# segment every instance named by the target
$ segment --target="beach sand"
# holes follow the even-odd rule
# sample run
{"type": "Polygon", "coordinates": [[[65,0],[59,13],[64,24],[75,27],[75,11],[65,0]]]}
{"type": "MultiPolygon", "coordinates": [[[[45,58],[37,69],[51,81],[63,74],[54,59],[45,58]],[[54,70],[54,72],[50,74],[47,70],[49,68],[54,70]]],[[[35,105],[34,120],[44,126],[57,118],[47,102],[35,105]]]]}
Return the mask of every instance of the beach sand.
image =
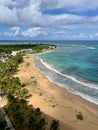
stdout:
{"type": "Polygon", "coordinates": [[[85,100],[80,97],[70,93],[66,89],[59,87],[56,85],[52,83],[42,74],[38,71],[34,63],[34,55],[30,54],[29,54],[25,56],[24,57],[24,61],[21,65],[20,63],[17,73],[14,76],[19,78],[21,82],[26,84],[26,87],[31,95],[32,96],[27,99],[29,105],[33,105],[34,108],[40,107],[41,111],[54,118],[60,121],[60,130],[74,130],[74,128],[78,130],[98,130],[98,106],[85,100]],[[83,116],[83,120],[78,120],[76,116],[78,112],[81,112],[83,116]]]}

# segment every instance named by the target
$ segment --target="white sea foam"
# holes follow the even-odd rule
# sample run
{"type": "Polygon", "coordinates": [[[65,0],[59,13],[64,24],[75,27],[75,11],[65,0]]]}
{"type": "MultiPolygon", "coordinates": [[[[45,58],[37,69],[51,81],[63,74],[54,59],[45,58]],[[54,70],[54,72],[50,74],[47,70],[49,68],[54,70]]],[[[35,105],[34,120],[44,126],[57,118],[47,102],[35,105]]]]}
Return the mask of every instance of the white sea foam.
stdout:
{"type": "MultiPolygon", "coordinates": [[[[98,89],[98,88],[97,88],[93,85],[84,83],[80,81],[79,81],[74,77],[66,75],[65,75],[54,69],[48,64],[47,63],[42,60],[44,59],[40,59],[41,63],[47,68],[61,75],[74,81],[78,83],[91,88],[98,89]]],[[[81,97],[85,99],[90,102],[94,103],[98,105],[98,99],[92,96],[85,94],[84,94],[80,92],[75,90],[71,90],[67,85],[66,83],[66,85],[66,89],[72,93],[81,97]]],[[[65,88],[64,86],[65,86],[64,84],[57,82],[55,82],[55,84],[56,84],[61,87],[65,88]]],[[[54,82],[48,75],[46,75],[49,80],[54,83],[54,82]]]]}
{"type": "Polygon", "coordinates": [[[85,99],[90,102],[95,103],[97,106],[98,104],[98,99],[94,98],[96,97],[89,96],[89,95],[78,92],[75,92],[73,93],[85,99]]]}
{"type": "Polygon", "coordinates": [[[93,50],[97,48],[92,47],[87,47],[87,49],[92,49],[93,50]]]}
{"type": "MultiPolygon", "coordinates": [[[[83,98],[86,100],[95,104],[98,105],[98,99],[95,98],[86,94],[81,93],[77,91],[74,91],[70,90],[68,86],[66,84],[66,89],[70,92],[83,98]]],[[[63,84],[56,82],[55,83],[55,84],[63,88],[65,88],[64,85],[65,84],[63,84]]],[[[48,78],[50,82],[54,83],[54,82],[48,75],[47,78],[48,78]]]]}
{"type": "MultiPolygon", "coordinates": [[[[46,72],[45,74],[46,76],[49,80],[50,81],[61,87],[65,88],[70,92],[81,97],[90,102],[94,103],[98,105],[98,99],[95,95],[94,97],[90,95],[88,94],[90,93],[86,94],[85,94],[76,90],[73,88],[71,87],[70,89],[70,86],[66,84],[66,87],[65,84],[58,82],[60,81],[54,81],[49,75],[48,76],[46,72]]],[[[35,57],[38,58],[43,65],[47,68],[60,75],[72,80],[73,81],[74,81],[86,87],[90,87],[86,89],[88,90],[90,88],[95,89],[93,90],[97,92],[98,91],[98,87],[91,84],[80,82],[82,81],[79,81],[74,77],[63,74],[56,70],[57,69],[52,68],[52,66],[47,63],[42,60],[44,59],[40,59],[39,57],[35,57]]],[[[39,71],[41,71],[40,68],[39,71]]]]}
{"type": "Polygon", "coordinates": [[[93,50],[97,48],[90,46],[83,45],[81,46],[76,45],[78,46],[76,47],[79,47],[81,49],[89,49],[93,50]]]}
{"type": "MultiPolygon", "coordinates": [[[[82,45],[69,45],[71,46],[67,45],[63,47],[63,48],[65,52],[71,52],[75,53],[82,50],[92,50],[96,49],[96,48],[92,46],[82,45]]],[[[57,48],[60,49],[61,49],[62,52],[62,47],[57,48]]]]}
{"type": "Polygon", "coordinates": [[[50,66],[50,65],[43,61],[43,59],[40,59],[41,63],[47,68],[59,74],[60,74],[60,75],[72,80],[73,81],[74,81],[86,87],[92,88],[98,90],[98,86],[94,84],[86,83],[83,82],[76,79],[75,77],[66,75],[61,73],[55,69],[50,66]]]}

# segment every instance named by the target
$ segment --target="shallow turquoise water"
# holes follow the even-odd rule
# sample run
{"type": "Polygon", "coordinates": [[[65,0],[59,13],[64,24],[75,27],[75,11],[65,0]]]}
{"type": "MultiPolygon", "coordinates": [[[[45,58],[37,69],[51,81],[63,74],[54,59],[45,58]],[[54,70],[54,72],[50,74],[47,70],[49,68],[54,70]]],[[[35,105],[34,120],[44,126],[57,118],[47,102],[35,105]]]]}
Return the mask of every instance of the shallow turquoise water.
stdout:
{"type": "Polygon", "coordinates": [[[62,73],[66,73],[70,75],[79,76],[80,78],[84,78],[84,80],[87,80],[89,82],[93,82],[98,83],[98,45],[92,43],[93,45],[90,44],[90,45],[86,43],[86,45],[78,45],[78,43],[72,44],[68,44],[64,43],[60,46],[61,45],[58,45],[58,49],[54,52],[41,55],[41,58],[50,65],[54,68],[58,70],[62,73]]]}
{"type": "Polygon", "coordinates": [[[88,100],[97,104],[98,104],[98,42],[96,41],[69,41],[65,42],[55,43],[57,46],[57,47],[56,51],[49,53],[47,53],[37,56],[37,58],[35,58],[37,64],[36,65],[40,70],[43,73],[53,82],[57,84],[62,87],[66,88],[67,89],[73,93],[77,94],[88,100]]]}

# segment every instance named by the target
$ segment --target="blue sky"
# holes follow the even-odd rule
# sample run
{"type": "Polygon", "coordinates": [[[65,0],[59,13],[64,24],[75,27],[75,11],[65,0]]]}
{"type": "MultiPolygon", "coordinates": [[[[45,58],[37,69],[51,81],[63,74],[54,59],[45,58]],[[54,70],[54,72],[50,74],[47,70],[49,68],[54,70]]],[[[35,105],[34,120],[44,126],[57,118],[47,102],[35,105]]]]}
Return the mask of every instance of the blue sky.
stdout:
{"type": "Polygon", "coordinates": [[[47,0],[0,0],[0,40],[88,40],[98,40],[98,0],[47,0]]]}

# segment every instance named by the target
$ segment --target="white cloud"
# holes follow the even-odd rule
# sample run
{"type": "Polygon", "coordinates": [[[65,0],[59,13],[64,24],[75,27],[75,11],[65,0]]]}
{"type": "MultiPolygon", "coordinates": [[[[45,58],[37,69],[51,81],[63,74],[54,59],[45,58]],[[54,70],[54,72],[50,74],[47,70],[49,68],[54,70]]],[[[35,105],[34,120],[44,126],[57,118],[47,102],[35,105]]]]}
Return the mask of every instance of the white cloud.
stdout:
{"type": "Polygon", "coordinates": [[[98,37],[98,33],[97,34],[96,32],[95,37],[98,37]]]}
{"type": "Polygon", "coordinates": [[[7,25],[15,26],[16,24],[16,26],[19,25],[26,25],[30,26],[31,25],[38,26],[40,23],[41,18],[42,20],[42,16],[41,16],[42,14],[40,10],[39,4],[41,3],[39,2],[34,0],[30,1],[32,0],[28,0],[28,2],[25,1],[27,0],[18,1],[20,0],[15,0],[14,2],[11,0],[9,2],[5,0],[1,0],[3,1],[0,1],[0,24],[7,25]]]}
{"type": "Polygon", "coordinates": [[[0,5],[0,24],[7,25],[14,25],[18,23],[17,21],[18,21],[17,17],[17,13],[15,8],[11,10],[7,7],[3,6],[0,5]]]}
{"type": "Polygon", "coordinates": [[[59,28],[53,29],[55,28],[49,28],[49,27],[47,28],[33,27],[26,30],[25,31],[20,29],[20,27],[14,27],[10,29],[10,32],[5,32],[4,34],[0,34],[1,36],[5,35],[4,36],[12,37],[19,36],[31,38],[36,38],[40,36],[43,36],[39,38],[43,38],[42,37],[45,39],[57,39],[55,40],[59,39],[57,40],[64,39],[94,39],[98,38],[98,32],[94,33],[84,33],[86,32],[81,33],[81,32],[77,34],[77,33],[67,30],[63,29],[60,30],[59,28]]]}
{"type": "Polygon", "coordinates": [[[9,26],[10,29],[11,27],[10,33],[6,32],[5,31],[4,35],[9,36],[17,36],[32,37],[36,37],[40,35],[42,35],[48,37],[55,37],[55,38],[61,35],[60,37],[73,38],[77,38],[75,37],[82,38],[92,38],[97,37],[98,23],[98,16],[91,17],[74,15],[72,14],[64,14],[50,15],[44,14],[43,15],[42,10],[49,9],[64,8],[73,11],[82,11],[93,10],[97,8],[98,8],[98,3],[97,5],[98,0],[71,0],[73,1],[67,0],[0,0],[0,25],[4,25],[9,26]],[[92,30],[95,31],[93,35],[92,33],[88,35],[87,35],[83,32],[91,32],[92,30]],[[79,30],[79,34],[77,34],[77,36],[71,32],[74,32],[75,30],[79,30]],[[21,30],[21,27],[24,27],[25,25],[28,29],[24,31],[21,30]]]}
{"type": "Polygon", "coordinates": [[[35,27],[33,28],[29,28],[28,30],[24,31],[21,32],[21,35],[27,37],[35,37],[41,33],[41,28],[39,27],[35,27]]]}
{"type": "Polygon", "coordinates": [[[20,27],[12,27],[11,30],[14,31],[13,35],[15,36],[19,35],[20,31],[20,27]]]}
{"type": "MultiPolygon", "coordinates": [[[[11,36],[9,37],[14,36],[12,37],[20,35],[20,27],[14,27],[10,28],[9,32],[4,32],[4,36],[11,36]]],[[[3,34],[2,33],[2,35],[3,35],[3,34]]]]}
{"type": "MultiPolygon", "coordinates": [[[[82,18],[82,17],[74,15],[69,14],[71,15],[66,14],[62,15],[43,15],[41,11],[45,9],[45,8],[49,9],[54,8],[65,8],[69,10],[69,9],[74,10],[81,10],[96,9],[98,7],[97,0],[75,0],[71,1],[67,0],[33,0],[14,0],[1,0],[0,3],[0,24],[8,25],[13,26],[17,26],[21,25],[26,26],[36,26],[34,27],[43,26],[49,24],[53,24],[51,23],[58,21],[56,22],[61,21],[61,22],[65,20],[65,23],[69,23],[75,22],[75,24],[77,19],[78,21],[76,22],[81,22],[82,18]]],[[[98,22],[98,18],[97,18],[94,18],[95,22],[97,20],[98,22]]]]}
{"type": "Polygon", "coordinates": [[[39,35],[40,34],[47,35],[47,33],[43,32],[40,27],[36,27],[30,28],[24,31],[23,29],[22,31],[20,27],[13,27],[9,29],[11,30],[9,32],[5,32],[4,35],[7,36],[18,36],[31,37],[35,37],[39,35]]]}
{"type": "Polygon", "coordinates": [[[47,9],[49,9],[56,8],[58,5],[59,0],[40,0],[40,7],[42,10],[47,9]]]}
{"type": "MultiPolygon", "coordinates": [[[[97,4],[95,4],[96,2],[96,0],[92,1],[93,0],[74,0],[70,2],[69,0],[48,0],[50,1],[44,0],[27,0],[29,1],[23,0],[8,0],[10,1],[5,0],[1,0],[0,3],[0,24],[8,25],[13,26],[31,26],[35,27],[46,26],[56,23],[56,25],[63,24],[74,24],[83,23],[85,22],[87,18],[86,17],[69,14],[53,15],[48,15],[42,14],[41,10],[46,8],[50,8],[50,9],[54,7],[54,8],[61,7],[65,7],[69,9],[71,8],[74,9],[74,8],[77,9],[83,6],[83,8],[87,8],[87,9],[91,7],[96,8],[97,4]],[[89,4],[87,4],[88,2],[89,1],[89,4]]],[[[98,23],[98,15],[97,17],[91,18],[90,22],[95,23],[95,22],[98,23]]],[[[89,22],[88,19],[87,21],[89,22]]]]}
{"type": "Polygon", "coordinates": [[[10,37],[14,36],[13,32],[8,33],[10,32],[3,32],[5,33],[1,35],[4,36],[2,35],[10,37]]]}
{"type": "Polygon", "coordinates": [[[58,7],[62,7],[60,8],[64,7],[68,9],[69,10],[79,11],[90,10],[91,9],[92,10],[98,8],[98,3],[97,5],[98,1],[98,0],[71,0],[73,1],[67,0],[59,0],[59,2],[58,7]]]}
{"type": "Polygon", "coordinates": [[[21,24],[31,26],[31,25],[35,26],[39,26],[42,19],[42,15],[40,11],[39,12],[39,8],[37,4],[32,4],[27,7],[22,8],[24,9],[19,9],[17,10],[18,18],[21,24]]]}
{"type": "Polygon", "coordinates": [[[63,8],[76,10],[80,10],[84,11],[82,10],[94,9],[98,8],[98,0],[71,0],[73,1],[67,0],[0,0],[0,5],[11,7],[21,8],[26,7],[32,4],[36,4],[37,3],[41,10],[42,8],[43,10],[46,9],[59,8],[63,8]]]}
{"type": "Polygon", "coordinates": [[[0,0],[0,5],[7,6],[12,6],[16,5],[16,1],[10,0],[0,0]]]}
{"type": "Polygon", "coordinates": [[[90,9],[93,10],[97,8],[98,8],[98,3],[97,5],[98,1],[98,0],[71,0],[73,1],[67,0],[41,0],[41,8],[47,9],[56,8],[65,8],[69,10],[79,11],[90,10],[90,9]]]}

